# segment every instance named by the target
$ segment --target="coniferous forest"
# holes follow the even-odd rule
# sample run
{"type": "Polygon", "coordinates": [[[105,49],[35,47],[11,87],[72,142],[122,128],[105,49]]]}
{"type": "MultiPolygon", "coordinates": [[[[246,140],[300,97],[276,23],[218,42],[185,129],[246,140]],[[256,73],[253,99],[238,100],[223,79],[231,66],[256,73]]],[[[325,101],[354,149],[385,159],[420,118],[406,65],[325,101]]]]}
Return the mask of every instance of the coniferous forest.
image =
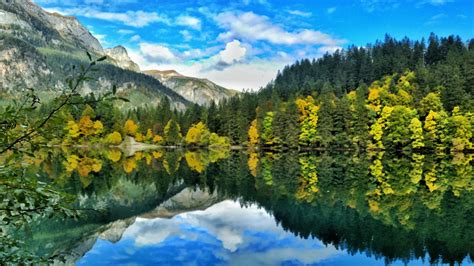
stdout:
{"type": "MultiPolygon", "coordinates": [[[[116,108],[113,102],[99,101],[95,95],[86,96],[80,104],[63,109],[60,114],[62,123],[53,125],[58,129],[56,135],[50,135],[52,144],[104,142],[118,145],[127,134],[137,141],[164,145],[221,146],[238,145],[277,150],[286,149],[347,149],[362,150],[373,149],[433,151],[472,151],[473,129],[474,40],[463,41],[457,36],[439,37],[432,33],[428,40],[395,39],[387,35],[384,41],[377,41],[364,47],[351,47],[313,60],[305,59],[284,68],[269,85],[255,92],[243,92],[217,105],[204,106],[192,105],[185,110],[174,110],[166,97],[158,107],[142,107],[125,110],[116,108]],[[94,132],[94,125],[101,128],[94,132]],[[116,138],[111,141],[112,133],[116,138]]],[[[38,111],[41,115],[49,110],[48,104],[43,104],[38,111]]]]}

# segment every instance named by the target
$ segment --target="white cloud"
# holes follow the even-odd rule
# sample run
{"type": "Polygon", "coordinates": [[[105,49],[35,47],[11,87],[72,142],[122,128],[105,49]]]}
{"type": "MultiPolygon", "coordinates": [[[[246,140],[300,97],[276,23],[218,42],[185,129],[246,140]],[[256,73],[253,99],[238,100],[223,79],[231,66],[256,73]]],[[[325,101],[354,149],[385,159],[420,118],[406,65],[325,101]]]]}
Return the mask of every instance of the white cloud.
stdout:
{"type": "Polygon", "coordinates": [[[329,35],[318,31],[307,29],[301,29],[294,32],[290,32],[277,25],[272,24],[268,17],[258,15],[252,12],[241,13],[229,12],[224,12],[217,15],[216,21],[220,27],[226,29],[227,32],[220,34],[218,39],[222,40],[237,39],[242,39],[252,41],[267,41],[274,44],[287,45],[303,44],[322,45],[336,45],[345,41],[336,39],[335,39],[329,35]]]}
{"type": "Polygon", "coordinates": [[[275,60],[267,60],[257,59],[249,62],[236,64],[229,66],[222,70],[212,69],[198,73],[201,75],[227,88],[239,90],[239,91],[246,90],[256,90],[268,84],[268,82],[275,78],[278,70],[283,68],[289,61],[273,59],[275,60]]]}
{"type": "Polygon", "coordinates": [[[202,57],[203,55],[203,53],[201,49],[189,49],[191,50],[187,50],[182,53],[182,57],[185,58],[189,59],[202,57]]]}
{"type": "Polygon", "coordinates": [[[147,58],[156,62],[169,62],[175,60],[176,58],[175,54],[167,47],[162,45],[143,42],[139,44],[140,51],[143,56],[143,57],[147,58]]]}
{"type": "Polygon", "coordinates": [[[154,23],[163,23],[169,25],[171,24],[170,20],[165,16],[160,15],[156,12],[134,11],[129,11],[120,13],[110,12],[104,12],[90,8],[70,8],[62,9],[52,8],[48,9],[49,8],[45,9],[50,12],[56,12],[63,15],[69,15],[80,16],[108,21],[115,22],[120,22],[126,25],[139,28],[147,26],[154,23]]]}
{"type": "Polygon", "coordinates": [[[125,35],[129,35],[134,33],[134,31],[125,29],[121,29],[117,31],[117,33],[125,35]]]}
{"type": "Polygon", "coordinates": [[[337,50],[342,50],[342,47],[338,46],[323,46],[318,48],[318,51],[320,55],[327,53],[333,53],[337,50]]]}
{"type": "Polygon", "coordinates": [[[197,30],[201,30],[201,20],[195,17],[189,16],[178,16],[176,20],[176,24],[179,25],[183,26],[187,26],[193,29],[197,30]]]}
{"type": "Polygon", "coordinates": [[[135,42],[139,41],[141,39],[140,35],[135,35],[131,37],[130,40],[130,41],[135,42]]]}
{"type": "Polygon", "coordinates": [[[227,64],[232,64],[232,63],[240,61],[246,54],[247,53],[247,49],[246,48],[241,46],[241,44],[238,40],[234,40],[231,42],[227,43],[225,49],[219,53],[220,59],[223,62],[227,64]]]}
{"type": "Polygon", "coordinates": [[[179,32],[182,36],[185,41],[189,41],[193,38],[192,37],[191,33],[187,30],[183,30],[179,31],[179,32]]]}
{"type": "Polygon", "coordinates": [[[291,10],[289,11],[288,12],[288,13],[294,15],[304,17],[308,17],[312,16],[312,13],[311,12],[307,12],[299,10],[291,10]]]}
{"type": "Polygon", "coordinates": [[[198,49],[190,49],[180,53],[174,52],[170,49],[161,45],[141,44],[139,50],[128,48],[130,58],[139,65],[141,70],[167,70],[172,69],[184,75],[193,77],[206,78],[222,86],[232,89],[241,90],[246,89],[255,90],[266,85],[270,81],[276,77],[277,71],[293,61],[294,58],[281,51],[277,57],[270,59],[262,59],[244,60],[249,50],[241,44],[237,45],[237,41],[227,45],[227,49],[218,50],[217,47],[210,47],[204,50],[198,49]],[[222,60],[226,60],[229,64],[226,63],[222,60]]]}
{"type": "Polygon", "coordinates": [[[335,12],[337,8],[335,7],[331,7],[326,10],[328,14],[331,14],[335,12]]]}

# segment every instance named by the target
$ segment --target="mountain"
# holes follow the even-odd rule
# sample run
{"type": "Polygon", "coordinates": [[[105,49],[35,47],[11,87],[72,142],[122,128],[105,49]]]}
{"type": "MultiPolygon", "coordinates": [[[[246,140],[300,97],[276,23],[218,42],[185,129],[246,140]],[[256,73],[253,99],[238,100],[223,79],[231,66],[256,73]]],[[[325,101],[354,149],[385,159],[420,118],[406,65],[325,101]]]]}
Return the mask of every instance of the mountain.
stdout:
{"type": "Polygon", "coordinates": [[[207,79],[201,79],[182,75],[173,70],[160,71],[156,70],[151,70],[149,71],[144,71],[144,73],[153,77],[160,81],[163,84],[182,96],[187,100],[201,105],[209,105],[213,100],[216,104],[222,101],[222,100],[233,96],[237,94],[236,91],[227,89],[212,82],[207,79]]]}
{"type": "Polygon", "coordinates": [[[124,47],[120,45],[113,48],[107,49],[105,51],[106,55],[110,58],[115,61],[116,65],[124,69],[130,70],[136,72],[140,72],[140,68],[139,68],[138,64],[137,64],[131,60],[125,47],[124,47]]]}
{"type": "Polygon", "coordinates": [[[110,90],[112,86],[116,84],[118,95],[130,99],[131,103],[119,103],[126,107],[134,107],[144,105],[154,105],[160,103],[163,97],[167,97],[175,108],[181,109],[192,103],[207,105],[213,101],[217,103],[237,93],[222,87],[206,79],[201,79],[183,76],[174,71],[148,71],[142,74],[138,65],[131,60],[126,49],[122,46],[118,46],[108,49],[104,49],[99,42],[76,18],[46,11],[29,0],[0,0],[0,97],[5,100],[18,98],[24,88],[34,88],[43,100],[50,100],[67,86],[65,80],[78,70],[72,66],[84,65],[88,63],[87,51],[96,57],[107,55],[108,61],[98,64],[99,71],[90,75],[95,79],[86,83],[80,91],[84,95],[92,92],[100,94],[110,90]]]}
{"type": "Polygon", "coordinates": [[[63,50],[78,48],[101,54],[103,49],[98,40],[84,27],[80,23],[75,17],[68,17],[62,16],[56,13],[50,13],[45,11],[40,7],[28,0],[2,0],[0,3],[0,25],[2,29],[2,33],[8,33],[23,40],[38,46],[47,46],[63,50]]]}
{"type": "Polygon", "coordinates": [[[166,87],[156,79],[139,72],[138,66],[130,60],[124,47],[116,47],[109,50],[104,50],[98,40],[75,18],[47,12],[29,0],[0,0],[0,95],[2,100],[8,100],[18,98],[24,88],[34,88],[43,100],[48,100],[59,94],[67,86],[65,80],[73,74],[77,74],[79,65],[85,65],[89,62],[86,51],[90,52],[95,58],[108,54],[112,58],[96,65],[99,71],[89,74],[94,79],[85,83],[80,92],[85,95],[92,92],[100,94],[111,90],[112,86],[117,85],[117,95],[129,98],[130,103],[119,103],[127,108],[145,105],[154,105],[160,103],[164,97],[168,98],[173,107],[180,109],[184,108],[191,103],[174,91],[166,87]]]}

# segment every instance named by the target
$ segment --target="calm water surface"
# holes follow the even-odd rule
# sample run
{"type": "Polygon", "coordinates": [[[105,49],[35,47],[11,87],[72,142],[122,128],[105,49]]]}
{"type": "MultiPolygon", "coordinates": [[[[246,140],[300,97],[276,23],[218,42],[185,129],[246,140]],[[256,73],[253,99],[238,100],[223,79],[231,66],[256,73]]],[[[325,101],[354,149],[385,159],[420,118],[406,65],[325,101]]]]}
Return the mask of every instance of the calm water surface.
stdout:
{"type": "Polygon", "coordinates": [[[23,249],[43,257],[52,257],[67,264],[88,265],[387,265],[471,264],[474,245],[474,185],[472,155],[435,156],[431,155],[345,154],[309,154],[287,153],[283,154],[205,151],[163,151],[128,153],[120,151],[81,151],[48,152],[33,171],[62,191],[75,195],[75,207],[84,210],[78,219],[46,219],[34,221],[27,230],[12,230],[12,235],[26,240],[23,249]]]}

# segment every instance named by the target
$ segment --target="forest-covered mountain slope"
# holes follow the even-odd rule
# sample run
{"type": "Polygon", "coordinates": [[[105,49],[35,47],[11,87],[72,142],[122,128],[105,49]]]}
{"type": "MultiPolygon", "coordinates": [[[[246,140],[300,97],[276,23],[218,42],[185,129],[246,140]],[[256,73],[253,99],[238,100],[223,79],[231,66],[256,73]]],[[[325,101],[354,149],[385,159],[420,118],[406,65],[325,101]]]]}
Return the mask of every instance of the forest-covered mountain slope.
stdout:
{"type": "MultiPolygon", "coordinates": [[[[28,0],[14,0],[12,1],[0,1],[0,94],[3,99],[13,99],[22,94],[23,90],[27,88],[34,88],[44,100],[58,95],[66,86],[66,79],[80,70],[78,66],[88,63],[86,51],[97,57],[104,55],[105,51],[95,37],[73,17],[67,17],[47,12],[28,0]]],[[[117,85],[118,95],[129,98],[131,102],[125,105],[136,107],[147,104],[154,105],[158,104],[164,97],[168,98],[174,107],[181,109],[190,103],[181,96],[163,85],[157,80],[147,75],[123,68],[123,60],[114,58],[98,65],[98,71],[91,74],[94,80],[87,82],[80,92],[87,95],[91,92],[102,93],[111,89],[113,85],[117,85]]],[[[106,52],[117,54],[115,49],[106,52]]],[[[132,63],[131,69],[135,70],[132,63]]]]}

